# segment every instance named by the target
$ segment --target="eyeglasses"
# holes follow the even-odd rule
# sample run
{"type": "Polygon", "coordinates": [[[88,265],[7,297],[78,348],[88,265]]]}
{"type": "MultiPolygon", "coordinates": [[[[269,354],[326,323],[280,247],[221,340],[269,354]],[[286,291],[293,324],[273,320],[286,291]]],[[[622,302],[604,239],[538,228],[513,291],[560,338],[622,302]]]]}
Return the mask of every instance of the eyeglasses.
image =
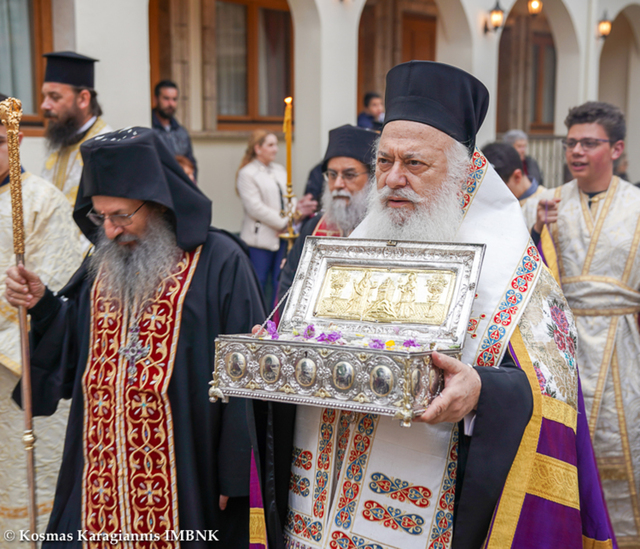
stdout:
{"type": "Polygon", "coordinates": [[[337,172],[333,170],[328,170],[323,173],[325,181],[335,182],[340,176],[346,183],[352,183],[355,179],[361,175],[368,173],[369,172],[355,172],[351,171],[343,172],[337,172]]]}
{"type": "Polygon", "coordinates": [[[132,217],[148,202],[144,201],[132,214],[117,214],[109,215],[99,214],[92,209],[85,215],[89,220],[97,226],[102,226],[108,218],[114,226],[119,227],[129,226],[132,222],[132,217]]]}
{"type": "Polygon", "coordinates": [[[566,138],[562,140],[563,148],[571,150],[575,149],[576,145],[579,144],[583,150],[588,151],[594,150],[601,143],[613,143],[613,141],[608,139],[588,138],[578,139],[580,140],[572,139],[566,139],[566,138]]]}

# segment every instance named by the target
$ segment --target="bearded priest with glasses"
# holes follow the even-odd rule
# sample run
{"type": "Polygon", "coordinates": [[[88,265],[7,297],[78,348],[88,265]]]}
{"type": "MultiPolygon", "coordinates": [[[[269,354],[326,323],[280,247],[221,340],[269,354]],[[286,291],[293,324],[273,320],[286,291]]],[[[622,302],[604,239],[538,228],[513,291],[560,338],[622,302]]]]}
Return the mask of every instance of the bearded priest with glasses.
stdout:
{"type": "Polygon", "coordinates": [[[245,401],[232,398],[228,404],[209,403],[207,389],[214,365],[214,339],[221,333],[246,333],[265,316],[258,282],[243,244],[228,233],[210,227],[211,203],[194,185],[151,129],[131,128],[96,137],[80,146],[84,167],[73,217],[94,248],[70,281],[58,294],[50,291],[35,272],[13,267],[8,271],[6,296],[11,306],[25,305],[31,316],[33,414],[52,415],[61,399],[72,399],[62,465],[44,547],[81,547],[94,540],[96,548],[106,546],[105,541],[132,541],[131,547],[180,547],[180,541],[190,540],[189,547],[249,547],[249,487],[251,451],[245,401]]]}
{"type": "Polygon", "coordinates": [[[558,281],[575,316],[578,333],[577,353],[588,422],[609,511],[620,547],[640,547],[640,430],[637,425],[640,412],[640,335],[638,328],[638,315],[640,311],[640,190],[613,174],[613,164],[623,154],[626,129],[624,116],[618,107],[602,102],[589,102],[570,110],[565,122],[569,132],[564,142],[567,164],[574,178],[571,182],[540,195],[540,201],[528,202],[522,209],[533,237],[558,281]]]}
{"type": "Polygon", "coordinates": [[[348,236],[362,220],[366,213],[369,182],[373,174],[372,162],[375,142],[378,137],[377,132],[350,125],[344,125],[330,131],[327,149],[321,165],[324,176],[324,183],[322,197],[322,211],[304,222],[300,229],[300,235],[288,255],[279,279],[278,292],[278,300],[284,296],[292,284],[302,253],[306,236],[348,236]]]}

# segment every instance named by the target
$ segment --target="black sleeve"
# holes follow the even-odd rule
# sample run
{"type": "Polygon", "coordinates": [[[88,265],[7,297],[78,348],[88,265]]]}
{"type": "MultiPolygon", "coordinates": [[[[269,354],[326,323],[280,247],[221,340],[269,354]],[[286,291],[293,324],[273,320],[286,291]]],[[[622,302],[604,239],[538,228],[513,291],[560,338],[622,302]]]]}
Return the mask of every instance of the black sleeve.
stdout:
{"type": "MultiPolygon", "coordinates": [[[[236,251],[222,270],[219,284],[220,288],[221,318],[222,333],[232,334],[249,333],[254,325],[263,322],[265,317],[261,292],[257,278],[248,258],[244,252],[236,247],[236,251]]],[[[251,443],[247,421],[247,404],[244,399],[230,398],[229,403],[222,406],[222,419],[219,446],[219,472],[220,494],[232,497],[249,496],[249,491],[251,443]]]]}
{"type": "MultiPolygon", "coordinates": [[[[278,283],[277,302],[283,297],[292,285],[300,260],[306,237],[312,234],[322,217],[320,213],[314,217],[307,219],[303,224],[300,230],[300,233],[286,259],[285,265],[281,271],[278,283]]],[[[287,302],[284,302],[279,309],[282,311],[287,302]]]]}
{"type": "Polygon", "coordinates": [[[537,232],[532,226],[530,233],[535,246],[538,246],[541,238],[541,233],[537,232]]]}
{"type": "Polygon", "coordinates": [[[465,436],[463,422],[459,424],[460,439],[454,520],[453,549],[473,549],[481,547],[485,539],[495,507],[520,444],[522,436],[533,412],[533,400],[527,376],[515,363],[507,352],[498,368],[486,367],[475,367],[481,378],[482,385],[472,437],[465,436]]]}
{"type": "MultiPolygon", "coordinates": [[[[87,293],[87,286],[84,282],[87,274],[86,259],[67,285],[56,295],[47,288],[43,297],[36,305],[28,311],[30,316],[30,365],[32,392],[32,410],[34,416],[49,416],[56,412],[59,399],[69,399],[72,395],[76,368],[78,361],[78,319],[80,315],[79,306],[83,293],[87,293]]],[[[22,404],[21,383],[17,384],[12,396],[18,405],[22,404]]]]}

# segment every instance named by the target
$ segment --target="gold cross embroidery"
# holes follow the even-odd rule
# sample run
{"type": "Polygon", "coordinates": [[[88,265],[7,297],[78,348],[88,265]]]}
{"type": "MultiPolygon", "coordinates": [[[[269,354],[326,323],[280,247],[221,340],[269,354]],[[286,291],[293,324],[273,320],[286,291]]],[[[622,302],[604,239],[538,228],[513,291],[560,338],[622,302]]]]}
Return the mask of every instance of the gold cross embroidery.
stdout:
{"type": "Polygon", "coordinates": [[[108,482],[103,478],[98,478],[92,485],[91,489],[93,496],[98,495],[98,502],[102,504],[107,503],[111,496],[112,492],[112,488],[104,483],[108,482]]]}
{"type": "Polygon", "coordinates": [[[153,329],[153,324],[156,322],[163,324],[167,321],[167,314],[160,314],[159,312],[162,306],[157,304],[149,306],[151,310],[147,309],[143,316],[143,321],[147,321],[147,320],[151,321],[151,326],[153,329]]]}
{"type": "Polygon", "coordinates": [[[151,480],[147,480],[141,483],[141,487],[138,488],[138,496],[146,500],[146,505],[150,506],[154,504],[154,496],[161,496],[163,492],[159,489],[153,489],[151,480]]]}
{"type": "Polygon", "coordinates": [[[100,415],[104,415],[109,412],[111,407],[108,401],[107,396],[107,391],[103,390],[98,390],[96,394],[96,398],[97,400],[96,404],[97,414],[100,415]]]}
{"type": "Polygon", "coordinates": [[[141,395],[140,400],[136,400],[132,403],[132,407],[140,409],[141,416],[145,418],[150,416],[149,409],[156,412],[157,408],[157,403],[154,401],[149,401],[149,397],[146,395],[141,395]]]}

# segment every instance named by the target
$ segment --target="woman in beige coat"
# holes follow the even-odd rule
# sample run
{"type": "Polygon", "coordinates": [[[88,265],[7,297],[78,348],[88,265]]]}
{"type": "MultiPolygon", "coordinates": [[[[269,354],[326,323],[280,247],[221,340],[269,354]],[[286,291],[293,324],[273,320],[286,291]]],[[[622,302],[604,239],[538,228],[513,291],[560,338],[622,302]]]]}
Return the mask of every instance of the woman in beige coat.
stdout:
{"type": "MultiPolygon", "coordinates": [[[[283,216],[286,191],[286,171],[283,166],[274,162],[278,149],[278,141],[275,135],[264,130],[255,130],[250,138],[246,152],[237,174],[237,190],[243,205],[244,215],[240,237],[248,244],[251,259],[264,292],[270,280],[272,289],[276,287],[281,265],[286,251],[286,242],[277,236],[287,227],[287,218],[283,216]]],[[[313,213],[318,203],[306,197],[296,204],[296,222],[313,213]]]]}

